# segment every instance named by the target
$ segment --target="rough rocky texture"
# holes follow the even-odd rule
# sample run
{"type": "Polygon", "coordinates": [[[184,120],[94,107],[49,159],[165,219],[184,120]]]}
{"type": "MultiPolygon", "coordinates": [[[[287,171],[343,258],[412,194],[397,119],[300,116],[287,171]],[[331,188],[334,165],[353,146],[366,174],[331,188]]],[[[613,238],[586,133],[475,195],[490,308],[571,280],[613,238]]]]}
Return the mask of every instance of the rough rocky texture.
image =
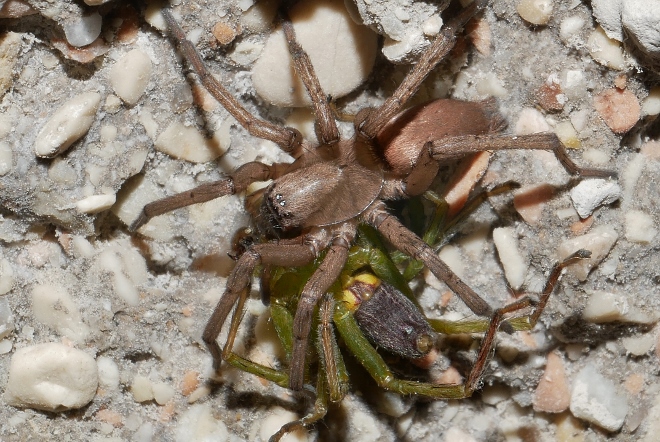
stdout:
{"type": "MultiPolygon", "coordinates": [[[[76,0],[9,2],[30,6],[32,14],[0,19],[0,28],[12,30],[0,65],[3,88],[0,111],[0,389],[6,390],[12,356],[32,345],[61,342],[96,358],[100,385],[90,404],[75,412],[54,414],[12,406],[0,397],[0,440],[31,440],[50,433],[64,440],[223,440],[256,440],[307,409],[289,391],[226,367],[214,378],[209,354],[201,342],[201,331],[223,289],[232,261],[226,256],[233,234],[248,222],[240,197],[228,197],[156,218],[134,236],[125,228],[145,203],[214,179],[249,160],[282,161],[286,157],[271,144],[248,136],[195,82],[189,80],[171,43],[154,27],[164,27],[153,2],[143,11],[119,1],[88,7],[76,0]],[[103,97],[88,131],[55,159],[36,158],[34,144],[40,129],[66,101],[85,91],[95,91],[103,97]],[[134,49],[147,56],[153,66],[146,85],[133,95],[137,103],[129,106],[116,95],[111,80],[113,66],[134,49]],[[185,127],[205,141],[201,158],[219,158],[207,163],[190,163],[157,149],[156,143],[168,127],[185,127]],[[85,12],[102,16],[101,36],[89,45],[78,49],[67,44],[64,28],[85,12]],[[91,212],[110,203],[89,197],[117,195],[111,211],[91,212]]],[[[543,197],[534,197],[533,225],[522,220],[513,208],[513,195],[495,197],[464,224],[445,257],[461,268],[465,280],[496,307],[512,300],[490,233],[494,227],[515,228],[519,253],[529,259],[523,287],[538,292],[558,255],[558,246],[594,231],[606,240],[602,260],[567,273],[534,332],[498,335],[499,346],[483,380],[488,394],[460,401],[414,401],[393,416],[377,411],[384,395],[358,371],[351,371],[355,391],[315,429],[301,436],[310,440],[551,440],[650,440],[657,435],[660,389],[656,378],[659,350],[649,343],[659,308],[657,250],[660,245],[658,206],[660,163],[656,98],[645,101],[651,87],[643,64],[624,48],[622,71],[594,61],[588,41],[597,26],[587,2],[554,2],[547,26],[530,26],[517,13],[518,0],[494,0],[482,20],[479,53],[462,42],[450,61],[427,80],[413,102],[447,95],[476,101],[495,95],[513,133],[543,127],[570,135],[572,159],[581,164],[618,170],[623,191],[618,203],[598,207],[589,218],[580,221],[568,193],[576,183],[544,152],[497,152],[484,178],[486,186],[515,179],[526,189],[543,189],[543,197]],[[615,410],[613,424],[592,419],[594,410],[556,414],[534,413],[532,403],[562,400],[540,397],[537,387],[550,352],[560,354],[571,392],[579,373],[588,366],[614,386],[618,402],[629,406],[615,410]],[[628,77],[624,88],[647,106],[626,136],[614,134],[594,108],[594,96],[620,85],[622,73],[628,77]],[[536,111],[540,87],[553,83],[553,104],[536,111]],[[608,300],[613,304],[584,320],[581,314],[592,299],[608,300]],[[614,311],[616,322],[594,321],[614,311]]],[[[174,2],[184,28],[220,80],[253,113],[270,120],[309,127],[309,117],[267,105],[252,89],[248,49],[265,42],[274,1],[211,0],[174,2]],[[228,46],[221,46],[213,32],[219,22],[237,33],[228,46]]],[[[392,1],[355,2],[371,28],[389,33],[385,43],[402,59],[415,59],[412,43],[418,37],[421,45],[438,30],[435,14],[441,2],[397,2],[401,7],[385,9],[392,1]]],[[[249,302],[245,328],[239,335],[240,351],[268,364],[276,364],[280,353],[259,299],[249,302]]],[[[348,115],[388,97],[407,71],[380,58],[367,85],[337,103],[348,115]]],[[[469,317],[467,309],[438,282],[418,287],[420,302],[429,316],[469,317]]],[[[471,356],[460,339],[445,342],[448,356],[471,356]]],[[[431,379],[443,379],[443,356],[431,369],[431,379]]]]}

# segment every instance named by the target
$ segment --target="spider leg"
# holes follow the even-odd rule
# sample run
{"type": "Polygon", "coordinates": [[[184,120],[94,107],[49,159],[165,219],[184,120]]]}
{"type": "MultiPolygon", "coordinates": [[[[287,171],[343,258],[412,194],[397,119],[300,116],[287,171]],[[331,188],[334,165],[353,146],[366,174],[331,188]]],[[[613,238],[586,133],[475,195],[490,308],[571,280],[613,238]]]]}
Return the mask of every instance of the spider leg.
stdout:
{"type": "Polygon", "coordinates": [[[241,312],[237,312],[236,321],[232,323],[232,327],[223,354],[217,341],[223,325],[232,308],[240,296],[246,296],[255,267],[260,264],[279,266],[302,266],[312,261],[316,257],[312,248],[305,244],[289,245],[282,245],[274,243],[253,245],[241,256],[227,279],[225,292],[220,299],[213,312],[204,330],[202,337],[213,357],[215,369],[219,368],[223,355],[231,354],[231,348],[237,332],[241,312]]]}
{"type": "Polygon", "coordinates": [[[138,217],[129,227],[129,231],[135,231],[154,217],[190,205],[204,202],[227,195],[231,195],[242,192],[253,182],[264,181],[275,178],[281,175],[288,165],[279,163],[268,165],[258,162],[250,162],[241,166],[231,175],[220,180],[203,184],[193,189],[169,196],[146,205],[138,217]]]}
{"type": "Polygon", "coordinates": [[[452,291],[456,293],[473,312],[480,316],[491,316],[493,311],[486,301],[484,300],[466,284],[443,262],[429,245],[402,224],[396,217],[389,214],[382,203],[367,210],[362,216],[365,222],[371,225],[381,232],[386,239],[397,249],[415,259],[423,262],[436,277],[444,282],[452,291]]]}
{"type": "Polygon", "coordinates": [[[538,134],[522,135],[518,136],[494,134],[478,135],[470,135],[447,137],[428,143],[424,150],[428,149],[432,158],[439,162],[448,160],[461,158],[468,154],[483,151],[514,149],[522,149],[547,150],[552,151],[568,173],[585,177],[617,177],[616,172],[607,170],[580,167],[571,160],[562,144],[556,135],[552,133],[542,133],[538,134]]]}
{"type": "Polygon", "coordinates": [[[339,277],[348,257],[351,239],[340,236],[333,240],[323,261],[303,288],[294,319],[293,332],[293,347],[290,365],[290,390],[302,390],[304,382],[304,372],[308,341],[312,323],[312,315],[317,303],[339,277]]]}
{"type": "Polygon", "coordinates": [[[456,33],[475,15],[486,6],[489,0],[475,0],[444,27],[434,41],[422,55],[393,94],[382,104],[376,109],[370,109],[356,116],[356,130],[358,135],[367,140],[373,139],[393,117],[401,111],[410,97],[416,93],[419,87],[424,80],[451,50],[454,46],[456,41],[456,33]]]}
{"type": "Polygon", "coordinates": [[[305,86],[312,101],[315,115],[315,129],[317,137],[321,145],[333,144],[339,141],[340,136],[329,101],[326,95],[323,91],[308,54],[297,41],[294,28],[288,16],[285,12],[281,12],[281,23],[288,45],[293,62],[295,70],[305,86]]]}
{"type": "Polygon", "coordinates": [[[225,109],[253,136],[275,142],[281,149],[297,158],[301,153],[301,147],[303,140],[301,133],[296,129],[288,127],[280,127],[276,125],[255,117],[243,107],[211,73],[194,46],[186,37],[183,30],[173,17],[169,9],[165,8],[162,13],[167,23],[170,33],[177,43],[182,54],[197,74],[202,84],[225,109]]]}

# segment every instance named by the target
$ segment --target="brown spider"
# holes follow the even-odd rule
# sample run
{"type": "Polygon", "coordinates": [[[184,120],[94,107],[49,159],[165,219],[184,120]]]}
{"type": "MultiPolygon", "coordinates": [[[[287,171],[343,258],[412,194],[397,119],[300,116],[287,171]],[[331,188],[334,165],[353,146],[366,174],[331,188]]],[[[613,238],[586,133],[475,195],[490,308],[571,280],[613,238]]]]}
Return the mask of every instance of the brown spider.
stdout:
{"type": "Polygon", "coordinates": [[[283,13],[281,20],[295,69],[310,95],[316,120],[317,146],[305,141],[296,129],[278,126],[253,116],[211,75],[198,53],[167,9],[163,11],[167,24],[181,51],[207,89],[251,135],[274,142],[296,159],[293,163],[264,164],[256,161],[247,163],[225,178],[146,205],[130,230],[135,230],[153,217],[178,208],[245,191],[251,183],[274,180],[263,192],[261,205],[256,221],[269,241],[249,246],[238,260],[227,281],[226,289],[205,328],[203,338],[212,354],[216,369],[229,354],[236,332],[233,325],[223,351],[217,341],[225,320],[236,303],[243,304],[256,266],[303,266],[325,254],[319,267],[304,286],[295,315],[293,327],[293,345],[288,384],[293,391],[303,389],[305,361],[313,312],[320,299],[339,276],[345,263],[359,223],[366,223],[377,229],[395,248],[424,263],[434,275],[444,282],[479,316],[492,316],[493,310],[483,299],[453,273],[432,249],[388,211],[385,201],[409,198],[426,192],[438,172],[440,163],[480,151],[506,149],[532,149],[551,150],[569,173],[584,176],[612,176],[610,172],[578,167],[568,156],[555,134],[536,134],[515,137],[501,134],[504,124],[492,101],[474,102],[440,99],[404,111],[405,104],[428,75],[454,46],[456,33],[489,2],[478,0],[463,10],[447,25],[420,58],[391,97],[378,107],[360,110],[355,119],[355,133],[351,139],[341,139],[331,107],[320,85],[308,55],[297,42],[292,24],[283,13]]]}

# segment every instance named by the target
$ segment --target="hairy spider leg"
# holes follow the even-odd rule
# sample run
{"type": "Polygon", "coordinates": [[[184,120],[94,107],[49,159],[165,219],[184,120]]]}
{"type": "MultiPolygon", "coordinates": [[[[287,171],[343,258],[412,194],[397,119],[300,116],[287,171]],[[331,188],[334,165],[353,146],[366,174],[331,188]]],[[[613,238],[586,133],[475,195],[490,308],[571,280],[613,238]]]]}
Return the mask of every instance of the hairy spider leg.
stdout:
{"type": "Polygon", "coordinates": [[[187,39],[183,30],[173,17],[169,9],[165,8],[162,12],[171,35],[177,42],[181,53],[196,73],[200,81],[204,86],[221,105],[253,136],[275,142],[281,149],[296,158],[302,154],[300,150],[304,139],[298,130],[290,127],[282,127],[256,117],[244,108],[210,72],[193,44],[187,39]]]}
{"type": "Polygon", "coordinates": [[[244,164],[229,176],[213,182],[206,183],[189,190],[169,196],[145,205],[137,219],[130,224],[129,231],[135,231],[154,217],[183,207],[212,200],[227,195],[232,195],[245,191],[250,184],[276,178],[284,174],[291,165],[287,163],[276,163],[269,165],[254,161],[244,164]]]}
{"type": "Polygon", "coordinates": [[[366,109],[359,112],[355,119],[356,129],[358,136],[366,140],[373,140],[389,121],[402,110],[407,102],[417,91],[424,80],[446,56],[455,45],[457,32],[464,27],[466,23],[487,5],[489,0],[475,0],[460,12],[457,16],[444,26],[432,44],[424,52],[404,79],[391,96],[384,101],[380,106],[374,109],[366,109]]]}
{"type": "Polygon", "coordinates": [[[545,150],[552,151],[561,164],[569,174],[585,177],[617,177],[617,172],[607,170],[590,168],[582,168],[572,161],[568,155],[564,146],[554,133],[535,134],[515,136],[495,134],[477,135],[467,135],[442,138],[428,143],[422,151],[428,151],[432,158],[437,161],[443,161],[460,158],[472,153],[485,151],[519,149],[530,150],[545,150]]]}

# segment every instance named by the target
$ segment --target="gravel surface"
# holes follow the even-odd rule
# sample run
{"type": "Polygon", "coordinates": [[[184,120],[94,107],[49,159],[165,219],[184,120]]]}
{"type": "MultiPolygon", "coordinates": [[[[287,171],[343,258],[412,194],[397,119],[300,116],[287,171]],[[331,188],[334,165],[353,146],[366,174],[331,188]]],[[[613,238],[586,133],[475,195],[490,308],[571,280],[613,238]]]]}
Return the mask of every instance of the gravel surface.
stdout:
{"type": "MultiPolygon", "coordinates": [[[[227,366],[215,375],[201,333],[234,263],[228,256],[234,234],[249,223],[242,196],[227,197],[160,216],[132,235],[127,227],[146,203],[215,179],[250,160],[273,162],[287,159],[272,143],[252,138],[200,87],[162,31],[165,27],[155,2],[0,0],[0,392],[0,438],[4,441],[57,440],[130,441],[265,440],[284,424],[309,412],[309,405],[285,389],[227,366]]],[[[614,170],[620,178],[588,183],[569,177],[549,153],[524,151],[495,152],[483,180],[485,186],[515,180],[522,189],[492,198],[467,221],[441,255],[463,279],[495,307],[512,301],[509,287],[538,292],[553,264],[580,247],[592,250],[592,258],[568,269],[534,331],[500,334],[480,392],[465,400],[431,401],[392,394],[377,388],[362,371],[351,369],[352,392],[319,425],[289,440],[539,441],[654,440],[660,429],[660,385],[657,380],[660,261],[655,254],[660,246],[657,178],[660,171],[658,36],[645,20],[660,14],[651,7],[645,16],[628,7],[618,21],[615,1],[493,0],[481,20],[469,27],[473,33],[424,84],[413,103],[446,96],[473,101],[494,97],[513,135],[542,131],[555,131],[577,164],[614,170]]],[[[270,121],[298,126],[306,136],[313,132],[309,111],[272,106],[254,92],[250,71],[265,46],[278,2],[243,0],[172,1],[176,16],[214,74],[250,112],[270,121]]],[[[349,11],[381,35],[384,47],[365,83],[337,101],[337,108],[350,115],[391,95],[409,67],[391,63],[412,61],[441,24],[437,14],[444,2],[356,0],[349,11]]],[[[255,284],[236,346],[256,361],[276,366],[281,354],[255,284]]],[[[429,317],[470,318],[468,310],[429,274],[416,283],[420,303],[429,317]]],[[[440,354],[471,359],[470,338],[440,339],[440,354]]],[[[429,371],[432,379],[453,379],[442,356],[429,371]]],[[[361,50],[337,46],[329,39],[327,52],[361,50]]]]}

